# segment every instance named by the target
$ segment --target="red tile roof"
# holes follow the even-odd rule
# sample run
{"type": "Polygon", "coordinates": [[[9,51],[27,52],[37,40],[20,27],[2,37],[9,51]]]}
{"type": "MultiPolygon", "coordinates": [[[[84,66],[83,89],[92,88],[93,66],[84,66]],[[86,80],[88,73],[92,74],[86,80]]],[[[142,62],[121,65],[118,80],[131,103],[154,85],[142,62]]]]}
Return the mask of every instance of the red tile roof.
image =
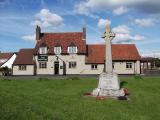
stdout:
{"type": "Polygon", "coordinates": [[[13,64],[14,65],[30,65],[34,64],[33,56],[34,52],[34,49],[20,49],[20,51],[19,51],[17,56],[13,64]]]}
{"type": "MultiPolygon", "coordinates": [[[[112,44],[112,59],[115,60],[119,61],[120,59],[120,61],[123,60],[140,60],[140,58],[141,58],[135,45],[133,44],[112,44]]],[[[105,57],[105,45],[88,45],[87,50],[88,48],[88,56],[86,58],[86,63],[104,63],[105,57]]]]}
{"type": "Polygon", "coordinates": [[[1,66],[7,61],[15,54],[13,53],[0,53],[0,66],[1,66]]]}
{"type": "Polygon", "coordinates": [[[42,46],[46,45],[49,49],[49,54],[54,54],[54,47],[58,45],[62,47],[62,54],[65,54],[69,52],[67,52],[68,50],[68,46],[70,46],[72,44],[76,45],[78,48],[78,54],[81,54],[86,53],[86,41],[81,39],[83,39],[83,32],[69,32],[67,33],[41,33],[41,40],[37,42],[36,47],[36,53],[38,53],[38,49],[41,45],[42,46]]]}

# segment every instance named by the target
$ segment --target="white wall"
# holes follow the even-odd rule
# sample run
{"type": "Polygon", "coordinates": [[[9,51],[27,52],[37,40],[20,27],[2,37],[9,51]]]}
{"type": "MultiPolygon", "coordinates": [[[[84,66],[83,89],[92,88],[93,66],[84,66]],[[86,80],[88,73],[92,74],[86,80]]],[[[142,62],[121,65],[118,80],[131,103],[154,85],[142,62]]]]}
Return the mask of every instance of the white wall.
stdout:
{"type": "Polygon", "coordinates": [[[47,67],[46,69],[40,69],[39,66],[38,56],[35,56],[36,64],[37,68],[36,72],[37,70],[37,75],[46,75],[44,74],[49,75],[53,75],[54,73],[54,67],[53,69],[54,65],[54,59],[53,61],[54,57],[52,56],[48,56],[47,67]]]}
{"type": "Polygon", "coordinates": [[[121,74],[140,74],[140,61],[132,62],[129,61],[127,62],[132,63],[132,68],[126,68],[126,65],[127,61],[124,62],[114,62],[114,67],[113,71],[116,73],[121,74]]]}
{"type": "Polygon", "coordinates": [[[34,75],[34,65],[26,65],[26,70],[24,71],[19,70],[19,66],[18,65],[14,65],[16,66],[13,66],[13,75],[34,75]]]}
{"type": "MultiPolygon", "coordinates": [[[[85,55],[58,55],[58,56],[60,59],[58,59],[59,62],[59,66],[63,66],[63,61],[65,61],[66,65],[66,74],[99,74],[103,71],[104,67],[104,65],[102,64],[98,64],[97,69],[95,70],[91,69],[91,64],[85,64],[85,55]],[[77,63],[77,67],[75,68],[69,68],[69,62],[72,61],[76,61],[77,63]],[[61,58],[62,60],[60,60],[61,58]]],[[[115,62],[113,71],[116,73],[121,74],[140,74],[140,61],[132,62],[132,69],[128,69],[126,68],[126,64],[127,60],[126,62],[115,62]]],[[[37,75],[46,74],[48,74],[53,75],[54,73],[54,62],[57,61],[56,56],[50,55],[49,57],[48,55],[47,69],[39,69],[39,63],[37,59],[37,56],[35,57],[37,66],[37,75]]],[[[63,69],[60,69],[59,67],[59,74],[62,75],[63,75],[63,69]]]]}
{"type": "Polygon", "coordinates": [[[12,68],[12,65],[14,61],[16,58],[16,54],[14,54],[8,61],[1,66],[1,68],[4,67],[12,68]]]}

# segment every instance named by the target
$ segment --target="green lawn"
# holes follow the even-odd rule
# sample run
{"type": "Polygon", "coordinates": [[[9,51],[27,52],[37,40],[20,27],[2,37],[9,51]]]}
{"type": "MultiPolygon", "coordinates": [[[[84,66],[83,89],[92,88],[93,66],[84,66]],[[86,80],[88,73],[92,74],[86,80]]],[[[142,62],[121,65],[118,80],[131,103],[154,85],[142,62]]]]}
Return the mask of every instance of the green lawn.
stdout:
{"type": "Polygon", "coordinates": [[[83,93],[92,91],[97,85],[97,80],[93,78],[89,78],[74,80],[67,79],[61,80],[45,80],[41,79],[37,80],[12,80],[10,81],[6,79],[4,80],[0,80],[0,120],[160,120],[160,77],[144,77],[143,79],[139,79],[134,77],[122,77],[120,81],[125,81],[123,87],[128,88],[131,93],[131,101],[120,101],[113,99],[108,99],[99,101],[92,97],[83,96],[83,93]]]}

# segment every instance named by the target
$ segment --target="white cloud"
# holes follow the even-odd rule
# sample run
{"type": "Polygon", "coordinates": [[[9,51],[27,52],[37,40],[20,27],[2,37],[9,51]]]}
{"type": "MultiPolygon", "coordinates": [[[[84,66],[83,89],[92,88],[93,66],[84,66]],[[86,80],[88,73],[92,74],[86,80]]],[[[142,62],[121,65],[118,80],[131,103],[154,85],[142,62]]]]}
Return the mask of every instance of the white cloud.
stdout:
{"type": "Polygon", "coordinates": [[[143,27],[149,27],[154,25],[154,20],[152,19],[135,19],[134,23],[135,21],[135,25],[136,24],[143,27]]]}
{"type": "Polygon", "coordinates": [[[145,39],[145,37],[141,35],[134,35],[136,36],[131,36],[131,40],[132,39],[136,41],[140,41],[145,39]]]}
{"type": "Polygon", "coordinates": [[[141,52],[141,56],[144,57],[149,57],[160,58],[160,49],[145,49],[147,50],[142,50],[141,52]]]}
{"type": "Polygon", "coordinates": [[[114,28],[113,27],[113,32],[117,33],[116,34],[115,41],[116,43],[131,42],[136,41],[140,41],[145,39],[145,37],[141,35],[133,35],[131,34],[131,30],[128,26],[124,25],[120,25],[118,26],[114,28]]]}
{"type": "Polygon", "coordinates": [[[87,3],[86,5],[83,1],[82,3],[78,4],[75,5],[74,11],[79,14],[82,15],[87,15],[87,17],[90,13],[90,10],[88,6],[87,7],[87,3]]]}
{"type": "Polygon", "coordinates": [[[43,27],[51,27],[49,26],[57,27],[63,25],[63,18],[57,14],[51,12],[51,11],[47,9],[43,9],[39,12],[41,13],[36,14],[36,20],[31,23],[33,25],[39,25],[43,27]]]}
{"type": "Polygon", "coordinates": [[[99,18],[99,16],[92,14],[91,11],[90,7],[84,2],[79,3],[81,4],[76,4],[74,7],[74,13],[81,15],[89,16],[89,17],[97,19],[99,18]]]}
{"type": "Polygon", "coordinates": [[[121,7],[114,9],[113,12],[115,15],[121,15],[129,11],[128,10],[126,7],[121,6],[121,7]]]}
{"type": "Polygon", "coordinates": [[[101,19],[103,18],[99,19],[98,23],[98,27],[103,28],[107,26],[105,25],[110,25],[111,23],[111,21],[107,19],[101,19]]]}
{"type": "Polygon", "coordinates": [[[85,1],[78,3],[74,6],[77,6],[75,7],[79,13],[84,14],[89,13],[94,11],[94,12],[101,10],[105,10],[105,11],[109,9],[112,10],[121,6],[124,6],[128,8],[132,8],[132,9],[147,13],[152,14],[158,14],[156,13],[160,14],[160,6],[159,8],[160,1],[158,0],[85,0],[85,1]]]}
{"type": "Polygon", "coordinates": [[[117,33],[130,34],[130,28],[128,26],[124,25],[120,25],[118,26],[114,28],[113,27],[113,32],[117,33]]]}
{"type": "Polygon", "coordinates": [[[35,40],[35,36],[36,38],[35,33],[34,35],[30,35],[22,36],[22,39],[26,41],[33,42],[37,41],[35,40]]]}

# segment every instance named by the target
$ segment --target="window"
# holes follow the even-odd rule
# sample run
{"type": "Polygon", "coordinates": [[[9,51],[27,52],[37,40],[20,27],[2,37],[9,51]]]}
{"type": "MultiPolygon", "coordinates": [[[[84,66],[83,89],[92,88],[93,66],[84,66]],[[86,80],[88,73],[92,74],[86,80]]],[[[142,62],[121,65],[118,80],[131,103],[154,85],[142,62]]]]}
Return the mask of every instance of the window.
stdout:
{"type": "Polygon", "coordinates": [[[54,47],[54,53],[57,54],[61,54],[61,47],[54,47]]]}
{"type": "Polygon", "coordinates": [[[132,63],[126,63],[126,67],[127,69],[131,69],[132,67],[132,63]]]}
{"type": "Polygon", "coordinates": [[[47,63],[45,62],[40,62],[39,64],[39,68],[42,69],[48,68],[47,67],[47,63]]]}
{"type": "Polygon", "coordinates": [[[76,62],[69,62],[69,68],[76,68],[76,64],[77,66],[76,62]]]}
{"type": "Polygon", "coordinates": [[[115,63],[112,63],[112,67],[114,70],[115,66],[115,63]]]}
{"type": "Polygon", "coordinates": [[[77,47],[75,46],[73,47],[68,47],[68,53],[77,53],[77,47]]]}
{"type": "Polygon", "coordinates": [[[26,65],[21,65],[20,67],[19,65],[19,70],[22,71],[26,71],[27,68],[26,65]]]}
{"type": "Polygon", "coordinates": [[[39,54],[47,54],[47,47],[40,47],[39,50],[39,54]]]}
{"type": "Polygon", "coordinates": [[[91,69],[95,70],[96,68],[97,70],[97,64],[92,64],[91,67],[91,69]]]}

